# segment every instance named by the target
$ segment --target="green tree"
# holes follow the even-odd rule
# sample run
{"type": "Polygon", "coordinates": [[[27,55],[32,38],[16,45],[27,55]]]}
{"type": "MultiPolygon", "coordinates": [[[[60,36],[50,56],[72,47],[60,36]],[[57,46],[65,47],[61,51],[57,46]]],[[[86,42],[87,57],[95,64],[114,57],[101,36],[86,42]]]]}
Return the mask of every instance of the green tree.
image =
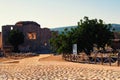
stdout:
{"type": "Polygon", "coordinates": [[[59,33],[56,37],[55,33],[53,33],[54,37],[53,35],[51,39],[50,38],[50,43],[52,47],[54,50],[55,51],[58,53],[71,53],[72,48],[72,44],[71,39],[72,41],[71,32],[66,29],[60,34],[59,33]]]}
{"type": "Polygon", "coordinates": [[[13,46],[14,50],[12,51],[16,52],[20,51],[18,50],[18,46],[23,43],[24,43],[24,34],[21,32],[17,30],[11,30],[9,34],[8,39],[9,43],[13,46]]]}
{"type": "Polygon", "coordinates": [[[57,49],[60,45],[58,37],[58,32],[54,32],[53,30],[52,35],[52,37],[49,42],[50,42],[51,48],[52,51],[55,52],[57,51],[57,49]]]}
{"type": "Polygon", "coordinates": [[[109,24],[104,24],[102,20],[92,19],[91,20],[87,17],[84,17],[83,21],[82,18],[79,23],[78,21],[78,27],[74,28],[70,28],[72,29],[70,30],[65,29],[62,33],[63,34],[57,34],[59,35],[55,37],[57,38],[52,38],[51,41],[53,47],[54,45],[54,49],[55,48],[57,52],[62,53],[72,53],[72,48],[73,44],[77,44],[78,46],[78,52],[84,51],[87,55],[90,55],[91,51],[93,51],[94,44],[95,45],[97,45],[98,50],[99,48],[103,48],[104,49],[106,44],[110,44],[111,40],[113,37],[113,32],[111,32],[111,28],[112,28],[110,24],[108,25],[109,24]]]}
{"type": "Polygon", "coordinates": [[[105,49],[105,45],[108,44],[110,44],[111,40],[113,37],[113,32],[111,32],[112,27],[111,26],[110,24],[105,24],[104,25],[103,20],[99,19],[100,20],[94,19],[89,20],[89,19],[88,17],[84,17],[84,20],[80,20],[80,22],[78,22],[78,29],[80,33],[80,36],[78,41],[80,41],[79,44],[79,45],[82,44],[82,50],[83,50],[89,55],[91,54],[89,53],[93,50],[94,44],[96,44],[98,49],[101,48],[105,49]]]}

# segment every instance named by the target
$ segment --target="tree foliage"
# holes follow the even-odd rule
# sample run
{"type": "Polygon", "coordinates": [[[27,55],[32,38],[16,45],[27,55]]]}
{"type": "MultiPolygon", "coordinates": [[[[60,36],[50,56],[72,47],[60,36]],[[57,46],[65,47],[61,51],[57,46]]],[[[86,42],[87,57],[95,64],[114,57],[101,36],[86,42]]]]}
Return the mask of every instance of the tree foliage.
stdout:
{"type": "Polygon", "coordinates": [[[65,31],[60,34],[56,35],[57,34],[53,32],[53,35],[51,39],[50,38],[50,43],[52,47],[52,50],[56,51],[54,52],[63,53],[71,53],[72,48],[71,45],[71,40],[69,35],[68,34],[67,28],[65,31]]]}
{"type": "Polygon", "coordinates": [[[84,20],[80,20],[80,22],[78,22],[78,25],[80,33],[80,37],[79,37],[81,40],[80,39],[81,43],[80,43],[82,46],[82,50],[83,50],[89,55],[90,53],[93,49],[94,45],[97,45],[98,50],[100,48],[104,49],[106,44],[107,44],[109,45],[111,41],[111,40],[113,37],[113,32],[111,32],[112,26],[109,24],[105,24],[104,25],[103,20],[99,19],[100,20],[94,19],[89,20],[89,19],[88,17],[84,17],[84,20]]]}
{"type": "Polygon", "coordinates": [[[9,34],[8,40],[10,44],[14,47],[14,50],[12,51],[17,52],[20,50],[18,50],[18,46],[23,43],[24,43],[24,34],[21,32],[17,30],[11,30],[9,34]]]}
{"type": "Polygon", "coordinates": [[[110,44],[110,42],[113,37],[113,33],[111,32],[111,28],[112,28],[110,24],[104,24],[103,20],[99,19],[100,20],[95,19],[91,19],[91,21],[88,17],[84,17],[83,21],[82,18],[79,23],[78,21],[78,27],[76,28],[71,28],[71,29],[69,32],[66,28],[62,33],[63,34],[60,34],[53,39],[51,39],[51,44],[55,47],[57,52],[62,53],[72,53],[72,46],[73,44],[77,44],[78,46],[78,52],[84,51],[86,54],[90,55],[90,53],[93,49],[94,45],[97,45],[98,50],[99,48],[103,48],[104,49],[106,44],[110,44]]]}

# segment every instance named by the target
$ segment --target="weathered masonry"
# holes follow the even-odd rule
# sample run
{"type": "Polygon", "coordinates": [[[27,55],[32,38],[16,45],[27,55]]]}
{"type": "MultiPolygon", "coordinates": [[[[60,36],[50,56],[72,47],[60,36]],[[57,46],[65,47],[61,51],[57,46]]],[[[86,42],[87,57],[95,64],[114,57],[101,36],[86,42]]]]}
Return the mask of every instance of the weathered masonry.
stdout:
{"type": "Polygon", "coordinates": [[[45,49],[47,50],[50,49],[49,39],[51,38],[52,32],[51,33],[50,29],[46,28],[41,28],[41,27],[38,23],[31,21],[21,21],[19,22],[18,22],[14,25],[8,25],[2,26],[2,49],[6,48],[7,47],[11,47],[10,43],[7,41],[9,34],[11,30],[18,30],[22,32],[23,32],[24,36],[25,36],[24,43],[19,46],[19,50],[24,52],[25,51],[39,51],[45,49]]]}

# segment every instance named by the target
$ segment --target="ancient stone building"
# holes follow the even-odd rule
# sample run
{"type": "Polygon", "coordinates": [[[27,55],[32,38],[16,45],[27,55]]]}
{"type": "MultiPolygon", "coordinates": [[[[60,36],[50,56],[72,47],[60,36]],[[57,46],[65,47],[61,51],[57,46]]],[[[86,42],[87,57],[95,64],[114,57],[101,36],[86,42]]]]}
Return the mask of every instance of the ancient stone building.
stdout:
{"type": "Polygon", "coordinates": [[[20,51],[34,51],[32,52],[36,51],[40,51],[44,49],[49,50],[50,48],[49,39],[51,38],[51,34],[52,34],[50,30],[51,29],[45,28],[41,28],[41,27],[38,23],[31,21],[22,21],[18,22],[14,25],[8,25],[2,26],[2,44],[3,50],[6,46],[7,47],[11,46],[7,40],[8,38],[9,32],[12,30],[18,30],[22,32],[23,32],[24,36],[25,36],[24,43],[19,46],[20,51]]]}

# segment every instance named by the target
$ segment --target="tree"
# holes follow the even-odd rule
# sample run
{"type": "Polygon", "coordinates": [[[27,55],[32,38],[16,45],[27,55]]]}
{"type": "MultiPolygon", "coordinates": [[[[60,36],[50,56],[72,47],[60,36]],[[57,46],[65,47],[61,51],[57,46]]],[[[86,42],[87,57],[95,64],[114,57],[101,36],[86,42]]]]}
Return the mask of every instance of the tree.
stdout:
{"type": "Polygon", "coordinates": [[[23,43],[24,43],[24,34],[21,32],[17,30],[11,30],[9,35],[8,38],[9,43],[13,46],[14,50],[12,51],[16,52],[20,51],[18,50],[18,46],[23,43]]]}
{"type": "Polygon", "coordinates": [[[71,52],[72,50],[72,40],[71,31],[68,31],[66,28],[62,33],[57,35],[57,37],[53,32],[54,37],[53,35],[51,39],[50,38],[50,43],[52,47],[54,50],[55,51],[58,53],[73,53],[71,52]]]}
{"type": "Polygon", "coordinates": [[[52,42],[51,42],[54,47],[55,47],[57,52],[62,53],[72,53],[72,46],[73,44],[77,44],[78,46],[78,52],[84,51],[87,55],[90,55],[91,51],[93,51],[94,44],[95,45],[97,45],[98,50],[99,48],[103,48],[104,49],[106,44],[110,44],[111,40],[113,37],[113,32],[111,32],[111,27],[112,29],[111,25],[105,24],[104,25],[103,20],[99,19],[100,20],[95,19],[91,19],[91,21],[88,17],[84,17],[83,21],[82,18],[79,23],[78,21],[78,27],[74,28],[70,28],[72,29],[70,30],[65,29],[62,33],[63,34],[59,34],[56,38],[51,39],[52,42]]]}
{"type": "Polygon", "coordinates": [[[82,47],[85,52],[86,52],[86,54],[90,55],[90,52],[93,50],[94,44],[97,45],[98,50],[100,48],[101,48],[105,49],[105,45],[108,44],[110,44],[111,40],[113,37],[113,32],[110,31],[112,28],[110,24],[105,24],[104,25],[103,20],[99,19],[100,20],[94,19],[89,20],[89,19],[88,17],[84,17],[84,20],[80,20],[80,22],[78,22],[78,29],[80,33],[80,36],[78,41],[80,41],[79,44],[79,45],[82,44],[82,47]]]}
{"type": "Polygon", "coordinates": [[[50,38],[50,43],[52,47],[53,51],[60,53],[67,53],[65,52],[69,53],[67,52],[71,50],[68,50],[69,47],[67,47],[68,45],[68,41],[69,43],[68,38],[66,34],[67,30],[66,28],[65,31],[60,34],[57,34],[56,36],[56,32],[53,32],[53,35],[51,39],[50,38]]]}

